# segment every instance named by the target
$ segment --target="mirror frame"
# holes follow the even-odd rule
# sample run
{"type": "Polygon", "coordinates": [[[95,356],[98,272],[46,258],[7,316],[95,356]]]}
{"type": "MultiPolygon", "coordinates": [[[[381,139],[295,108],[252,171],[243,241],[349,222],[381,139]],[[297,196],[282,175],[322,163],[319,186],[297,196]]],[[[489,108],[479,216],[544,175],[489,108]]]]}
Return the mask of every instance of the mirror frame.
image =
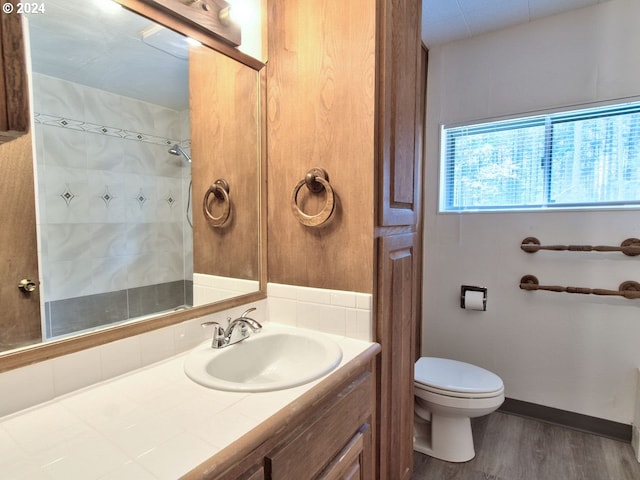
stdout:
{"type": "MultiPolygon", "coordinates": [[[[258,95],[260,148],[259,171],[259,214],[260,222],[258,236],[259,262],[259,291],[182,311],[169,313],[145,320],[103,328],[99,330],[75,335],[68,338],[30,345],[4,353],[0,352],[0,373],[130,337],[245,304],[266,298],[266,283],[267,279],[266,262],[266,209],[267,205],[266,190],[266,81],[264,63],[236,49],[212,33],[208,33],[167,10],[149,3],[150,0],[114,0],[130,11],[198,41],[212,49],[237,61],[255,70],[259,81],[258,95]]],[[[24,51],[19,61],[23,64],[11,67],[25,69],[26,59],[24,51]]]]}

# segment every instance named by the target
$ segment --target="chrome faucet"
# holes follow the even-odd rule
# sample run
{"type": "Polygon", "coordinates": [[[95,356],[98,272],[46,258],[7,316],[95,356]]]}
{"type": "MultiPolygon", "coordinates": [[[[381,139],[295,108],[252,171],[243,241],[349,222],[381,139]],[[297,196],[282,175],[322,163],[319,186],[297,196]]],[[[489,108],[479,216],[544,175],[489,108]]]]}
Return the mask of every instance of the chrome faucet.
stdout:
{"type": "Polygon", "coordinates": [[[202,323],[202,327],[210,326],[214,326],[214,330],[211,347],[215,349],[223,348],[241,341],[249,337],[251,333],[257,333],[261,331],[262,325],[254,319],[246,316],[251,312],[257,309],[255,307],[249,309],[242,313],[240,317],[232,321],[229,316],[226,330],[217,322],[212,321],[202,323]]]}
{"type": "Polygon", "coordinates": [[[211,347],[215,349],[222,348],[226,346],[225,341],[225,331],[223,327],[217,322],[213,321],[209,321],[207,322],[201,323],[201,327],[214,326],[214,330],[213,335],[211,347]]]}

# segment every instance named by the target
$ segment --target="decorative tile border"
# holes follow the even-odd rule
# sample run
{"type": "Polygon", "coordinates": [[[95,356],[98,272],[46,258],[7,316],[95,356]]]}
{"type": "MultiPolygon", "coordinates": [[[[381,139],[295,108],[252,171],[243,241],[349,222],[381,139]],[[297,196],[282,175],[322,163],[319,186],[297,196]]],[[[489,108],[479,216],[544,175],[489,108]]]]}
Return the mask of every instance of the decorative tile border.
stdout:
{"type": "MultiPolygon", "coordinates": [[[[178,144],[187,149],[190,147],[190,140],[181,141],[173,139],[111,127],[63,117],[39,113],[34,113],[34,123],[42,125],[51,126],[118,138],[167,147],[178,144]]],[[[57,195],[65,201],[67,207],[71,207],[72,201],[78,197],[67,182],[57,195]]],[[[149,196],[142,187],[133,199],[142,211],[149,196]]],[[[110,207],[111,201],[118,198],[109,191],[109,185],[105,185],[103,193],[99,196],[103,201],[106,208],[110,207]]],[[[169,190],[162,198],[171,209],[177,204],[177,198],[173,191],[169,190]]]]}
{"type": "Polygon", "coordinates": [[[66,202],[67,206],[70,206],[71,202],[76,196],[71,190],[68,183],[66,183],[63,191],[59,196],[66,202]]]}
{"type": "Polygon", "coordinates": [[[105,184],[105,189],[103,195],[101,195],[101,199],[104,201],[105,205],[108,209],[110,203],[115,197],[109,191],[109,186],[105,184]]]}
{"type": "Polygon", "coordinates": [[[148,199],[145,195],[142,188],[140,188],[139,192],[135,199],[138,203],[140,207],[141,208],[142,208],[144,204],[148,199]]]}
{"type": "Polygon", "coordinates": [[[50,115],[39,113],[34,113],[34,122],[39,124],[64,128],[102,135],[114,137],[158,145],[170,146],[177,143],[184,147],[190,146],[177,140],[123,129],[76,120],[64,117],[50,115]]]}

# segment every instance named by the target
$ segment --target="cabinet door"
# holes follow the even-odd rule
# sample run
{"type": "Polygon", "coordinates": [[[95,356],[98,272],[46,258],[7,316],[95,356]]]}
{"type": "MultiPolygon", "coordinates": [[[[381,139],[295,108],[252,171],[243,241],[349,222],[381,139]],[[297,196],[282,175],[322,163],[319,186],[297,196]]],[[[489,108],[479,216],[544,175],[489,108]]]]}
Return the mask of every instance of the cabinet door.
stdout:
{"type": "MultiPolygon", "coordinates": [[[[267,454],[265,458],[265,470],[269,472],[271,480],[293,480],[318,478],[331,462],[337,458],[357,435],[353,434],[362,431],[361,426],[371,420],[371,407],[374,383],[372,374],[368,373],[359,378],[340,394],[336,401],[322,408],[328,409],[318,419],[295,434],[276,450],[267,454]]],[[[367,439],[363,436],[361,440],[367,444],[367,439]]],[[[361,447],[358,453],[367,451],[361,447]]],[[[326,478],[342,478],[330,476],[326,478]]],[[[357,446],[351,452],[357,451],[357,446]]],[[[368,463],[366,459],[362,463],[368,463]]]]}
{"type": "Polygon", "coordinates": [[[416,232],[382,237],[379,240],[377,318],[377,338],[382,347],[380,368],[379,437],[380,479],[387,480],[404,480],[410,478],[413,464],[413,415],[414,405],[413,388],[415,345],[413,336],[415,331],[417,296],[416,280],[419,270],[416,232]]]}
{"type": "Polygon", "coordinates": [[[420,200],[419,187],[421,148],[421,101],[420,97],[421,69],[420,63],[421,49],[420,30],[421,4],[420,0],[389,0],[379,3],[378,26],[379,52],[378,83],[379,87],[377,149],[379,175],[378,226],[416,225],[420,200]]]}
{"type": "MultiPolygon", "coordinates": [[[[262,459],[258,460],[261,462],[246,469],[246,465],[250,465],[256,460],[250,456],[235,464],[235,466],[227,470],[223,473],[208,474],[203,476],[199,476],[196,478],[203,478],[214,480],[265,480],[267,477],[262,463],[262,459]]],[[[197,477],[188,477],[192,479],[197,477]]]]}

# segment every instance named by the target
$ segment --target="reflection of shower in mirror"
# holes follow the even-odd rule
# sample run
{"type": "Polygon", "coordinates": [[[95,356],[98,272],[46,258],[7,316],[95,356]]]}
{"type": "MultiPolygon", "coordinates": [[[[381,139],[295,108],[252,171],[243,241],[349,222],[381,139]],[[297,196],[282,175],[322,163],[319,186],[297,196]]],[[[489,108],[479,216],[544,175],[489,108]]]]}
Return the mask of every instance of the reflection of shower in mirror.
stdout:
{"type": "MultiPolygon", "coordinates": [[[[185,150],[178,144],[174,144],[168,151],[170,154],[178,156],[182,155],[186,159],[188,163],[191,163],[191,158],[189,154],[185,152],[185,150]]],[[[186,216],[187,221],[191,228],[193,228],[193,224],[190,215],[190,207],[192,188],[192,181],[190,181],[189,184],[187,199],[186,216]]]]}
{"type": "MultiPolygon", "coordinates": [[[[214,152],[234,152],[229,175],[237,169],[256,183],[246,190],[247,229],[238,232],[239,242],[215,243],[215,269],[206,264],[200,271],[208,273],[200,282],[198,305],[213,303],[259,291],[260,242],[255,226],[260,220],[260,127],[258,64],[245,65],[246,55],[221,54],[203,46],[186,48],[185,35],[158,25],[130,10],[119,7],[115,15],[107,15],[90,0],[47,0],[46,15],[24,15],[22,26],[28,32],[29,86],[34,108],[31,114],[38,209],[37,239],[42,248],[38,249],[40,309],[20,322],[27,336],[15,330],[15,317],[0,316],[0,349],[0,357],[13,348],[63,339],[64,345],[56,345],[54,355],[74,350],[72,335],[109,328],[109,334],[99,333],[83,346],[129,335],[135,330],[116,331],[122,325],[142,320],[151,325],[151,316],[165,315],[194,305],[194,256],[201,255],[207,263],[212,239],[205,238],[202,245],[194,245],[193,192],[198,185],[191,183],[192,140],[190,95],[196,95],[200,107],[195,139],[209,131],[209,124],[202,121],[216,114],[207,97],[212,92],[198,92],[206,84],[211,65],[217,78],[233,77],[236,82],[213,82],[215,97],[228,102],[218,106],[222,111],[234,108],[234,116],[224,117],[224,130],[232,132],[226,142],[216,141],[214,152]],[[184,47],[181,59],[156,42],[162,37],[184,47]],[[236,287],[236,279],[246,280],[247,286],[236,287]],[[219,283],[209,289],[212,277],[219,283]],[[118,52],[112,56],[95,52],[118,52]],[[143,42],[140,37],[142,31],[148,34],[143,42]],[[156,29],[164,34],[149,35],[156,29]],[[197,88],[189,89],[190,79],[197,88]]],[[[49,358],[48,347],[18,354],[16,366],[49,358]]],[[[174,318],[162,320],[164,326],[174,323],[174,318]]],[[[24,254],[34,256],[30,243],[24,254]]]]}
{"type": "Polygon", "coordinates": [[[168,151],[170,154],[178,156],[181,155],[190,163],[191,163],[191,159],[190,155],[186,153],[182,147],[178,144],[174,144],[168,151]]]}

